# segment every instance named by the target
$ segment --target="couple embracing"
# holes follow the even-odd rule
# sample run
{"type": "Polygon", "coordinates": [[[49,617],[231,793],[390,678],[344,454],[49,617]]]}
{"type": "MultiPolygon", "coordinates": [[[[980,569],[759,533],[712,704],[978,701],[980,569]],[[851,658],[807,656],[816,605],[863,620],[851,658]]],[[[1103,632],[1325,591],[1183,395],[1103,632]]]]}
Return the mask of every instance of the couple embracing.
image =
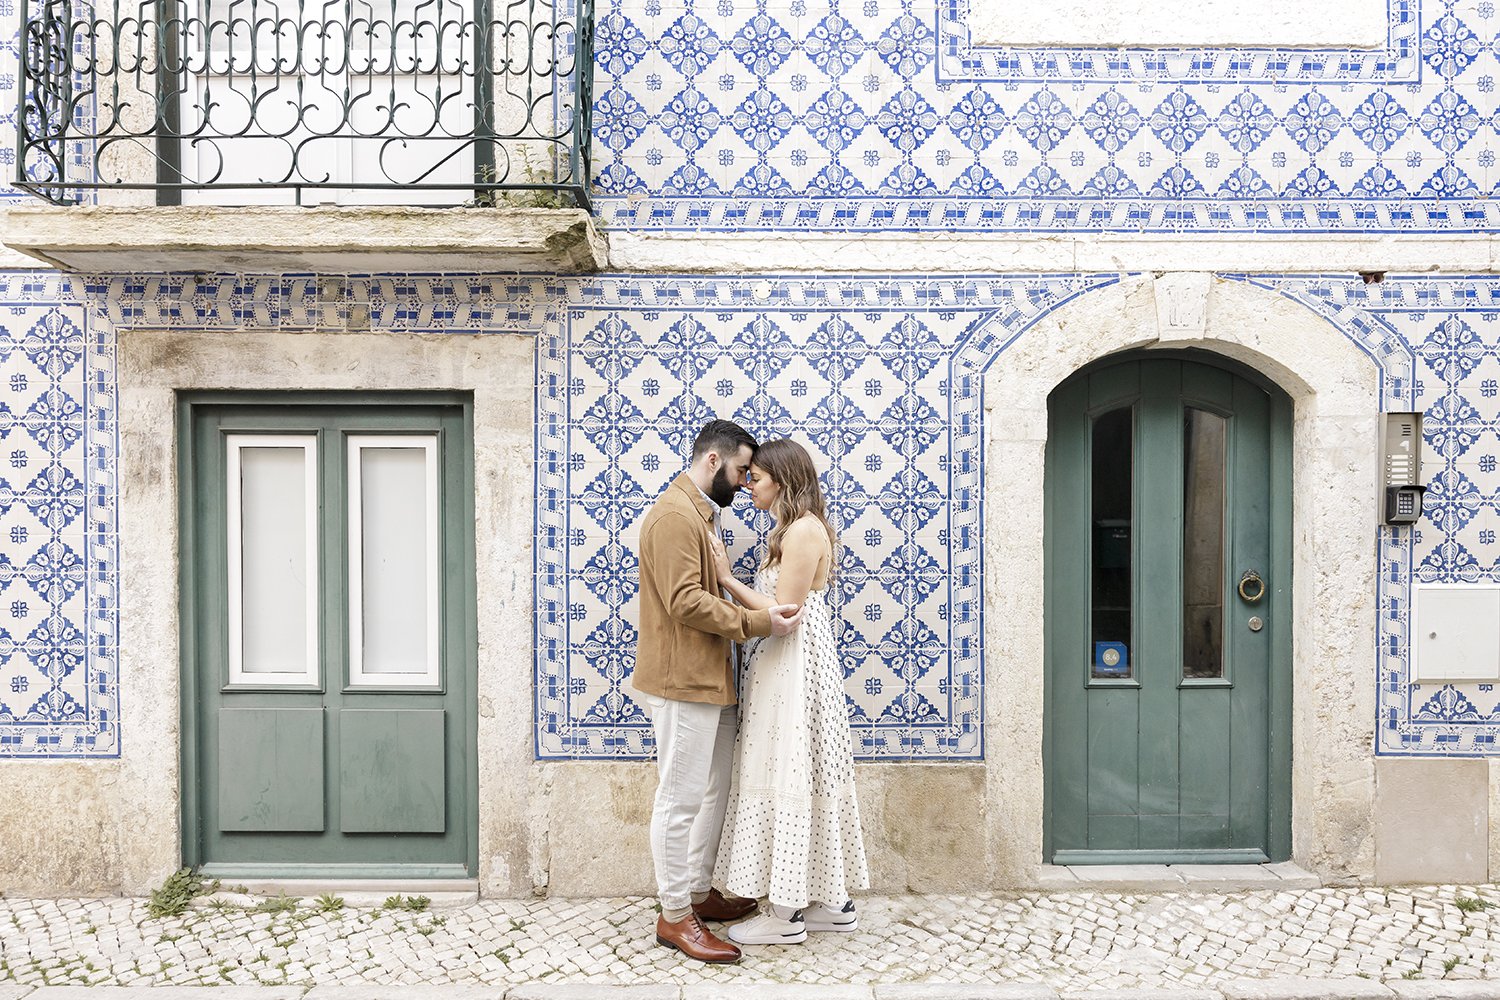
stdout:
{"type": "Polygon", "coordinates": [[[650,831],[661,908],[656,941],[705,962],[737,962],[741,945],[801,943],[811,931],[854,931],[858,922],[850,891],[869,887],[853,777],[852,745],[828,592],[837,543],[810,456],[791,439],[760,444],[736,423],[715,420],[704,427],[694,442],[690,466],[669,485],[642,522],[639,547],[641,594],[640,636],[634,683],[650,713],[657,745],[659,778],[650,831]],[[719,519],[744,487],[757,509],[770,511],[775,523],[753,589],[732,577],[719,519]],[[755,918],[731,925],[725,942],[703,923],[748,918],[763,897],[767,904],[755,918]],[[743,695],[736,706],[736,643],[744,643],[743,695]]]}

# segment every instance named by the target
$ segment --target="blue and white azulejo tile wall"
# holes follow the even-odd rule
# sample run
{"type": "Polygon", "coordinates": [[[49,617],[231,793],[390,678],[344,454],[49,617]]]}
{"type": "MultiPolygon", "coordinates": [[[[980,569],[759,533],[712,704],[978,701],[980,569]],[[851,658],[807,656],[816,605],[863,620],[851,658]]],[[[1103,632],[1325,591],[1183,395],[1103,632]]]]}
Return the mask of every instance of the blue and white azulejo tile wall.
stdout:
{"type": "Polygon", "coordinates": [[[113,337],[94,323],[71,290],[71,282],[57,273],[0,273],[0,501],[0,757],[114,756],[118,754],[121,723],[116,648],[118,618],[113,337]]]}
{"type": "MultiPolygon", "coordinates": [[[[620,758],[650,754],[648,727],[629,694],[638,576],[634,545],[640,513],[681,466],[694,429],[712,414],[739,419],[760,436],[794,434],[814,448],[847,546],[837,585],[851,719],[863,758],[968,761],[984,755],[983,701],[994,696],[983,645],[983,507],[1002,486],[983,464],[982,376],[1031,323],[1058,305],[1119,280],[1116,274],[914,279],[908,276],[638,277],[544,280],[499,276],[395,276],[347,279],[343,296],[330,306],[327,283],[303,277],[122,276],[91,281],[77,298],[57,275],[41,272],[6,277],[0,454],[0,755],[112,756],[129,724],[130,692],[121,693],[117,669],[114,329],[135,324],[192,329],[345,329],[352,304],[368,306],[373,328],[397,331],[507,333],[536,337],[536,749],[543,758],[620,758]]],[[[1410,676],[1407,627],[1412,582],[1500,582],[1500,278],[1392,277],[1371,286],[1349,276],[1241,275],[1304,304],[1364,350],[1382,373],[1382,406],[1426,411],[1428,513],[1416,531],[1382,529],[1379,648],[1348,654],[1378,688],[1375,746],[1386,754],[1489,754],[1500,731],[1500,698],[1489,684],[1419,686],[1410,676]]],[[[767,524],[746,509],[730,520],[741,565],[747,572],[767,524]]]]}
{"type": "MultiPolygon", "coordinates": [[[[1495,228],[1497,73],[1497,6],[1489,0],[1367,0],[1384,8],[1385,40],[1374,49],[1247,45],[1243,48],[988,48],[972,42],[970,0],[612,0],[599,7],[595,107],[595,168],[602,218],[612,227],[657,231],[1020,232],[1460,232],[1495,228]]],[[[1321,5],[1307,5],[1307,18],[1325,17],[1321,5]]]]}
{"type": "MultiPolygon", "coordinates": [[[[301,275],[241,277],[135,274],[70,282],[51,272],[9,272],[0,287],[0,757],[111,757],[129,737],[132,691],[121,691],[116,661],[119,609],[115,464],[115,330],[144,323],[184,329],[344,329],[355,305],[367,306],[374,330],[521,334],[537,338],[535,751],[542,758],[623,758],[650,754],[648,727],[629,695],[639,514],[682,464],[690,433],[711,414],[739,419],[762,437],[794,433],[814,447],[848,547],[837,585],[850,711],[863,758],[969,761],[984,756],[983,704],[998,693],[983,644],[983,510],[1002,486],[983,464],[981,377],[1038,316],[1121,275],[648,275],[561,279],[503,275],[349,277],[331,301],[328,281],[301,275]]],[[[606,232],[738,233],[849,232],[1264,234],[1494,232],[1500,19],[1490,1],[1385,0],[1386,43],[1373,49],[1011,50],[974,44],[965,0],[689,0],[617,0],[600,8],[595,113],[596,187],[606,232]]],[[[1428,513],[1416,531],[1380,530],[1380,630],[1375,649],[1347,653],[1378,691],[1370,738],[1382,754],[1499,754],[1500,696],[1490,684],[1418,685],[1410,676],[1407,633],[1412,583],[1500,582],[1500,278],[1394,276],[1369,287],[1346,275],[1236,275],[1296,299],[1363,348],[1383,375],[1380,407],[1426,411],[1428,513]]],[[[743,510],[731,523],[746,568],[766,524],[743,510]]],[[[0,128],[13,121],[14,77],[0,71],[0,128]]],[[[0,10],[12,38],[15,10],[0,10]]]]}

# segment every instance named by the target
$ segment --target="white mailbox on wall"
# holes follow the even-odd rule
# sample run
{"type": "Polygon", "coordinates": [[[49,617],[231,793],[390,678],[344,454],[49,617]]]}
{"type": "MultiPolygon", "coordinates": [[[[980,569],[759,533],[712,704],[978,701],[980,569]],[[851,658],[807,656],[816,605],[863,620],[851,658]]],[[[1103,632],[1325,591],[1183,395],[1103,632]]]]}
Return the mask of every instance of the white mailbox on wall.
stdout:
{"type": "Polygon", "coordinates": [[[1413,678],[1419,682],[1436,681],[1500,681],[1500,585],[1475,584],[1414,585],[1411,629],[1413,678]]]}

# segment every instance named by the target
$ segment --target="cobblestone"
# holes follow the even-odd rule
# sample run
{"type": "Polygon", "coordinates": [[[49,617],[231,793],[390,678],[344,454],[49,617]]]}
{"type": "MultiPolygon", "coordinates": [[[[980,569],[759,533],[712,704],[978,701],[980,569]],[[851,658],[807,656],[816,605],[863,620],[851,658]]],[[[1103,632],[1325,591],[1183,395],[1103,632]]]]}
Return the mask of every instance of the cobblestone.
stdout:
{"type": "Polygon", "coordinates": [[[291,912],[267,913],[219,899],[174,918],[151,919],[141,900],[0,900],[0,988],[67,985],[357,987],[398,985],[504,987],[537,984],[673,986],[780,984],[868,987],[930,982],[1028,985],[1061,993],[1127,989],[1217,990],[1236,981],[1294,979],[1383,983],[1494,981],[1500,997],[1500,926],[1485,908],[1455,905],[1458,898],[1500,907],[1500,886],[1245,890],[1230,894],[1061,892],[1049,895],[889,896],[861,899],[858,934],[812,935],[804,946],[750,949],[737,967],[705,967],[653,943],[654,901],[644,898],[492,900],[429,912],[360,908],[321,912],[309,898],[291,912]]]}

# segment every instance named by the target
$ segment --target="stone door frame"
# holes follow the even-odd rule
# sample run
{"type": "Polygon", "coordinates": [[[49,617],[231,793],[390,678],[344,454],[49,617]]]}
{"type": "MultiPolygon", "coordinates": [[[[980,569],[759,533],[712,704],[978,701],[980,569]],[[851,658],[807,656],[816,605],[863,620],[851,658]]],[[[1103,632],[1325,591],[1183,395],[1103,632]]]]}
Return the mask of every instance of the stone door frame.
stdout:
{"type": "Polygon", "coordinates": [[[1051,868],[1042,864],[1044,801],[1042,754],[1044,710],[1044,481],[1048,396],[1055,387],[1089,362],[1123,351],[1156,348],[1207,350],[1240,362],[1278,384],[1293,400],[1292,859],[1327,879],[1370,878],[1374,873],[1373,661],[1377,634],[1377,437],[1381,371],[1356,342],[1302,304],[1247,282],[1197,272],[1131,277],[1076,297],[1044,316],[1014,339],[985,375],[986,468],[1007,471],[990,484],[1004,483],[1005,501],[985,504],[986,684],[988,832],[997,885],[1035,886],[1051,868]]]}

